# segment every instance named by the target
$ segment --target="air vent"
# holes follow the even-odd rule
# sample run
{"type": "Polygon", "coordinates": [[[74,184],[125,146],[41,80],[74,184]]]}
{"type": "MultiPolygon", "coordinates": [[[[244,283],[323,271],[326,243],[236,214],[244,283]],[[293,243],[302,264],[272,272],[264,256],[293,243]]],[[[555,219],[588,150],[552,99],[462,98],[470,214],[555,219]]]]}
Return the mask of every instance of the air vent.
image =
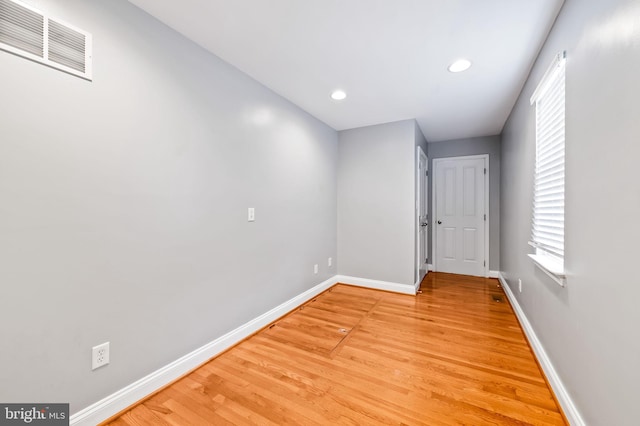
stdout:
{"type": "Polygon", "coordinates": [[[40,58],[44,58],[44,17],[40,14],[20,5],[16,4],[9,0],[0,0],[0,42],[6,45],[14,48],[37,56],[40,58]]]}
{"type": "Polygon", "coordinates": [[[91,35],[57,19],[45,16],[42,12],[16,0],[0,0],[0,49],[52,67],[88,80],[92,80],[91,69],[91,35]]]}

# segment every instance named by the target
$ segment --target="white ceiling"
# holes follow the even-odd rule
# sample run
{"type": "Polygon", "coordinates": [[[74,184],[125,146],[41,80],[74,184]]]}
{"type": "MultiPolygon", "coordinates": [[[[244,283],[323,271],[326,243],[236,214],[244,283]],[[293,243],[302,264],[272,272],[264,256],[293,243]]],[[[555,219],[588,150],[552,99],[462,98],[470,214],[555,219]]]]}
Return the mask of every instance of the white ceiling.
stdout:
{"type": "Polygon", "coordinates": [[[500,134],[537,54],[564,0],[179,0],[129,0],[133,3],[337,130],[352,128],[412,118],[416,118],[428,142],[500,134]],[[461,56],[474,62],[468,71],[458,74],[447,72],[447,66],[461,56]],[[347,100],[336,102],[329,98],[330,92],[338,87],[348,93],[347,100]]]}

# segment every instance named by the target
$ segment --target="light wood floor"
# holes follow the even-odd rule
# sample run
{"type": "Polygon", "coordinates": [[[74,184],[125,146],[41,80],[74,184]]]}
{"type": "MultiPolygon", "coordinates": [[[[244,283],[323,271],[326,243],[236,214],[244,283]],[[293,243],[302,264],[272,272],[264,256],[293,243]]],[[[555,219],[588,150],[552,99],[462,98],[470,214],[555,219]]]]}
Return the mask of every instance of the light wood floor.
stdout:
{"type": "Polygon", "coordinates": [[[337,285],[271,326],[214,359],[114,420],[111,425],[222,425],[226,424],[371,425],[427,425],[566,424],[523,335],[513,312],[496,280],[429,272],[421,287],[422,293],[415,297],[342,285],[337,285]]]}

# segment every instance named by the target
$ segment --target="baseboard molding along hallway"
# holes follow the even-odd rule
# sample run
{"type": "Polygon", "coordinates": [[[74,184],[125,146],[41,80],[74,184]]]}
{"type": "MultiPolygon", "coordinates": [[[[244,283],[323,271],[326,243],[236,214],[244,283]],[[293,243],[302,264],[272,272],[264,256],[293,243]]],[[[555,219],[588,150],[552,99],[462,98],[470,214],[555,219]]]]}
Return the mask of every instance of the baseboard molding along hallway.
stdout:
{"type": "MultiPolygon", "coordinates": [[[[277,320],[291,311],[338,283],[411,295],[416,294],[420,284],[411,285],[340,275],[336,275],[222,336],[163,367],[99,401],[72,415],[70,419],[70,426],[93,426],[110,418],[172,382],[277,320]]],[[[529,322],[503,277],[499,271],[490,271],[490,277],[499,279],[532,348],[565,414],[571,425],[580,426],[585,425],[581,417],[529,322]]],[[[428,265],[430,271],[434,268],[428,265]]]]}

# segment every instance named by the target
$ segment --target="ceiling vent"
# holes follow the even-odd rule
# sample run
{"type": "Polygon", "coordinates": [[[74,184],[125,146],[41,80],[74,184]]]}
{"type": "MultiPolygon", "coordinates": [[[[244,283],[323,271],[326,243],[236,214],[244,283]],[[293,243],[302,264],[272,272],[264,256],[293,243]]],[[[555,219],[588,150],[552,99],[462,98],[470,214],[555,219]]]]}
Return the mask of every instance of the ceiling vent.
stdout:
{"type": "Polygon", "coordinates": [[[0,0],[0,49],[52,67],[88,80],[92,80],[91,57],[91,34],[69,25],[57,19],[49,17],[36,9],[16,0],[0,0]]]}

